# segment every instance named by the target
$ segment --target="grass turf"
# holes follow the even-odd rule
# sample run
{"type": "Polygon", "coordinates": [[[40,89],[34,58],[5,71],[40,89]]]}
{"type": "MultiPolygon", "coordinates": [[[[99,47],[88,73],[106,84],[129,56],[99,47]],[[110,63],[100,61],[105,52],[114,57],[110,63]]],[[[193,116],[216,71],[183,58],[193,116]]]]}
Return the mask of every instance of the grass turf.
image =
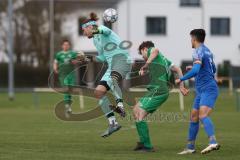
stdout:
{"type": "MultiPolygon", "coordinates": [[[[240,151],[239,147],[240,141],[240,128],[239,124],[240,119],[239,112],[236,112],[235,95],[230,96],[227,92],[221,92],[220,96],[217,102],[215,111],[213,112],[212,117],[215,127],[218,140],[222,147],[219,151],[213,152],[207,155],[202,155],[198,152],[207,145],[207,137],[201,127],[198,137],[197,144],[197,153],[193,155],[180,156],[176,154],[184,148],[186,141],[188,126],[188,115],[193,98],[193,94],[185,98],[185,111],[180,113],[179,109],[178,96],[172,93],[168,101],[163,105],[155,115],[151,116],[157,120],[154,122],[149,122],[150,133],[152,140],[157,152],[153,153],[139,153],[132,150],[138,140],[134,124],[130,117],[119,120],[123,127],[120,131],[105,139],[99,136],[101,132],[105,130],[107,126],[107,122],[103,116],[99,118],[88,122],[64,122],[57,119],[54,114],[54,105],[62,99],[62,95],[55,93],[39,93],[35,94],[29,93],[17,93],[14,101],[8,101],[6,93],[0,93],[0,159],[9,160],[76,160],[128,160],[132,159],[143,160],[168,160],[177,159],[181,160],[194,159],[213,160],[222,159],[226,160],[235,159],[240,159],[240,151]],[[177,120],[173,117],[177,115],[184,115],[182,120],[177,120]]],[[[85,110],[89,109],[97,104],[95,100],[85,98],[85,110]]],[[[81,111],[75,102],[73,107],[74,111],[81,111]]],[[[78,102],[78,96],[73,99],[78,102]]]]}

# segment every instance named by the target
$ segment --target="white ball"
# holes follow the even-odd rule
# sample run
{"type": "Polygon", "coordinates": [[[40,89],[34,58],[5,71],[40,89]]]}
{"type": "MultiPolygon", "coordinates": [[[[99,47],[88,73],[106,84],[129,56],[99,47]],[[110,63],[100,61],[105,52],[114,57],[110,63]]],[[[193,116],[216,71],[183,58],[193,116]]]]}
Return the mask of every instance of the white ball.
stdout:
{"type": "Polygon", "coordinates": [[[103,14],[103,18],[105,22],[112,23],[116,22],[118,18],[118,14],[116,10],[112,8],[108,8],[110,9],[106,9],[103,14]]]}

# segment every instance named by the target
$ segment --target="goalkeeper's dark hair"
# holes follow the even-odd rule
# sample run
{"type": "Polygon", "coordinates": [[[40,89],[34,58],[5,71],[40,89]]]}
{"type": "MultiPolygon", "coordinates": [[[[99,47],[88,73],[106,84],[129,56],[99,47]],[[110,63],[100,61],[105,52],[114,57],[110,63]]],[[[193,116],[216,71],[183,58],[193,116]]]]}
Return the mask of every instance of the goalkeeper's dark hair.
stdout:
{"type": "Polygon", "coordinates": [[[98,18],[96,13],[92,12],[90,14],[90,20],[97,21],[100,19],[98,18]]]}
{"type": "Polygon", "coordinates": [[[190,34],[191,36],[195,37],[198,42],[203,43],[205,40],[206,33],[204,29],[195,29],[191,31],[190,34]]]}
{"type": "Polygon", "coordinates": [[[83,19],[83,24],[87,23],[91,21],[98,21],[99,19],[97,16],[97,14],[93,12],[91,12],[88,19],[87,17],[84,21],[83,19]]]}
{"type": "Polygon", "coordinates": [[[155,47],[154,43],[151,41],[145,41],[141,43],[138,49],[140,56],[141,54],[141,50],[145,48],[148,48],[155,47]]]}

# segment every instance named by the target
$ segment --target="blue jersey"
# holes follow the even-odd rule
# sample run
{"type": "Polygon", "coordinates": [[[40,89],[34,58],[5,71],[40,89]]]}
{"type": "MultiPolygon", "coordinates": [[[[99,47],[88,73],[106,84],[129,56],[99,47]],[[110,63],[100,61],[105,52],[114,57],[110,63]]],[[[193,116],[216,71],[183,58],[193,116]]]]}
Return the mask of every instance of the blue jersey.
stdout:
{"type": "Polygon", "coordinates": [[[192,57],[193,57],[193,63],[197,62],[195,61],[200,61],[201,63],[201,67],[199,72],[195,77],[195,84],[197,88],[201,88],[208,84],[212,82],[215,82],[214,74],[216,73],[216,68],[213,59],[213,55],[211,51],[203,44],[202,45],[195,49],[195,50],[192,57]]]}

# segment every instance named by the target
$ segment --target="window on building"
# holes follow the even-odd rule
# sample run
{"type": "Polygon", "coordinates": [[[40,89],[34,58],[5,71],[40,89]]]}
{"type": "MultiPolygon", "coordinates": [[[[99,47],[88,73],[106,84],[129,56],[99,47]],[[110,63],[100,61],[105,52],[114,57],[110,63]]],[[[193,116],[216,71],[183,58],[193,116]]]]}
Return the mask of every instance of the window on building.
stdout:
{"type": "Polygon", "coordinates": [[[81,25],[82,27],[83,21],[87,18],[85,17],[80,17],[78,20],[78,32],[80,36],[83,35],[83,31],[81,25]]]}
{"type": "Polygon", "coordinates": [[[211,35],[215,35],[226,36],[230,35],[230,18],[211,18],[210,21],[210,26],[211,24],[210,29],[211,35]]]}
{"type": "Polygon", "coordinates": [[[199,7],[201,2],[199,1],[201,0],[180,0],[180,6],[189,7],[199,7]]]}
{"type": "Polygon", "coordinates": [[[166,28],[167,26],[166,17],[147,17],[146,20],[146,31],[147,35],[166,35],[167,30],[166,28]]]}

